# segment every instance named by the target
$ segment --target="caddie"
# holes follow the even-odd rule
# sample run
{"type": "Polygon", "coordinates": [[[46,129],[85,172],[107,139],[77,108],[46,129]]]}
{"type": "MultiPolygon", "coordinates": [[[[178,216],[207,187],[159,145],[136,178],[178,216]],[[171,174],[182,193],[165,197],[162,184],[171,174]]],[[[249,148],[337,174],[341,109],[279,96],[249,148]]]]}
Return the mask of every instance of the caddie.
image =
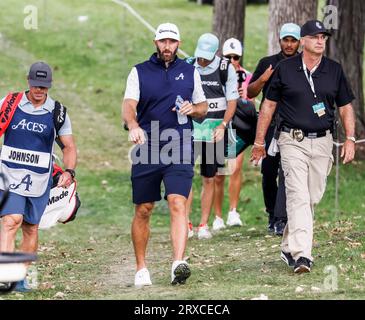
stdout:
{"type": "MultiPolygon", "coordinates": [[[[65,169],[58,183],[58,187],[68,187],[74,179],[77,156],[76,148],[72,133],[71,122],[63,106],[58,116],[54,117],[55,101],[47,94],[52,84],[52,71],[49,65],[44,62],[36,62],[30,68],[28,76],[29,89],[25,92],[11,93],[0,101],[1,110],[0,115],[0,134],[4,134],[4,140],[1,152],[1,171],[7,179],[10,193],[7,201],[1,211],[0,252],[15,252],[15,239],[18,229],[22,229],[21,251],[27,253],[36,253],[38,245],[38,225],[47,204],[52,183],[52,155],[56,134],[64,146],[62,150],[65,169]],[[55,119],[64,121],[57,133],[55,119]]],[[[25,279],[18,282],[15,290],[25,292],[30,290],[28,283],[25,279]]],[[[8,187],[1,183],[0,187],[1,193],[8,187]]]]}

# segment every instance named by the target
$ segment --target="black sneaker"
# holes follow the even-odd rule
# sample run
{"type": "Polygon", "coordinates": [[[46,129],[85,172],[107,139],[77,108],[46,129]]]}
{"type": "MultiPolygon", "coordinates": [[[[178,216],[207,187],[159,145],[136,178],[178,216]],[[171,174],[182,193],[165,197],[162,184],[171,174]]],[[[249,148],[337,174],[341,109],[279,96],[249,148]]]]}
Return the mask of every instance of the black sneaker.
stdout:
{"type": "Polygon", "coordinates": [[[313,263],[309,259],[304,257],[300,257],[299,259],[295,261],[294,269],[294,273],[299,273],[297,274],[304,273],[310,272],[311,267],[313,263]]]}
{"type": "Polygon", "coordinates": [[[290,267],[294,267],[295,263],[295,261],[291,254],[292,253],[286,253],[288,252],[281,251],[281,255],[280,256],[281,260],[282,260],[290,267]]]}
{"type": "Polygon", "coordinates": [[[267,229],[269,233],[274,233],[274,229],[275,219],[273,216],[269,215],[268,224],[268,225],[267,229]]]}
{"type": "Polygon", "coordinates": [[[275,222],[274,227],[274,231],[275,235],[282,236],[284,232],[285,227],[287,222],[284,220],[279,220],[275,222]]]}
{"type": "Polygon", "coordinates": [[[173,265],[172,270],[172,275],[171,273],[172,279],[171,283],[172,285],[181,284],[185,284],[186,280],[190,277],[191,273],[189,266],[186,262],[185,262],[178,264],[175,268],[173,265]]]}
{"type": "Polygon", "coordinates": [[[15,287],[17,283],[18,282],[0,282],[0,296],[3,293],[8,293],[12,291],[15,287]]]}

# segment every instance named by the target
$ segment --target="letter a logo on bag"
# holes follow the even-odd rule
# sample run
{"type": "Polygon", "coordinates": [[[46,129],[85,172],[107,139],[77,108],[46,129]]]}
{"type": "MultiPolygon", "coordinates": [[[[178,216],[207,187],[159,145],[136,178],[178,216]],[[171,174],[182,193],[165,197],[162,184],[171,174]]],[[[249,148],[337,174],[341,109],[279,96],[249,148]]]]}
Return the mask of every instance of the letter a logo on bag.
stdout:
{"type": "Polygon", "coordinates": [[[32,184],[31,175],[29,174],[25,176],[24,176],[20,183],[18,185],[12,184],[8,187],[13,190],[17,189],[23,184],[25,184],[25,191],[30,191],[29,189],[32,184]]]}

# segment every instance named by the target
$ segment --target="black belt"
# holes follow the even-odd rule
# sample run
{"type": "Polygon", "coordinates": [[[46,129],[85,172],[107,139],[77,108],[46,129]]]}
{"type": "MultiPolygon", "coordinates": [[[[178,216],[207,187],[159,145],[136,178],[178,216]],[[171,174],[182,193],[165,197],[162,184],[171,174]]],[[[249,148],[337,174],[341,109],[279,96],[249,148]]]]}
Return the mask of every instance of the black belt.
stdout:
{"type": "Polygon", "coordinates": [[[287,126],[281,126],[280,129],[280,131],[291,133],[296,140],[300,141],[304,139],[304,137],[306,137],[310,139],[318,138],[326,136],[330,131],[330,129],[322,131],[313,132],[309,132],[304,130],[286,127],[287,126]]]}

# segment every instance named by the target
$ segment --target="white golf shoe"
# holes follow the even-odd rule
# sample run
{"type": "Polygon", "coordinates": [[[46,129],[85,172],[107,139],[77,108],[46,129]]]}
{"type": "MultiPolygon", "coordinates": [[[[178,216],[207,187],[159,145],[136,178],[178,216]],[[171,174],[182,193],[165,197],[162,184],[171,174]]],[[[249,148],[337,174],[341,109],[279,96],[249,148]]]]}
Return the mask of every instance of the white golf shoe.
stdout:
{"type": "Polygon", "coordinates": [[[213,222],[213,227],[212,225],[213,231],[218,231],[227,227],[225,225],[224,223],[224,220],[221,218],[217,216],[216,216],[213,222]]]}
{"type": "Polygon", "coordinates": [[[241,221],[239,213],[236,212],[236,209],[232,209],[228,214],[227,223],[228,226],[242,226],[242,221],[241,221]]]}
{"type": "Polygon", "coordinates": [[[206,224],[202,225],[201,223],[198,228],[198,238],[199,240],[204,239],[208,239],[212,238],[212,234],[210,233],[208,225],[206,224]]]}
{"type": "Polygon", "coordinates": [[[136,272],[135,277],[135,281],[134,283],[136,287],[150,286],[152,283],[150,279],[150,275],[148,270],[146,269],[148,268],[143,268],[136,272]]]}

